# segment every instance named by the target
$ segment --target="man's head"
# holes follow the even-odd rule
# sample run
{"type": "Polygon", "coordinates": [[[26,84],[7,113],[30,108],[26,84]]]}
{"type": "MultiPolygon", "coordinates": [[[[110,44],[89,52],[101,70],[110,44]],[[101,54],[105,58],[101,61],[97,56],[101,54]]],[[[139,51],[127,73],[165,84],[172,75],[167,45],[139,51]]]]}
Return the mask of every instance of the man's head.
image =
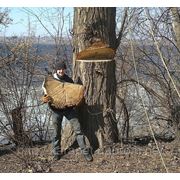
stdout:
{"type": "Polygon", "coordinates": [[[65,73],[66,67],[66,65],[63,60],[62,62],[60,62],[57,64],[56,65],[55,69],[57,74],[60,76],[63,76],[65,73]]]}

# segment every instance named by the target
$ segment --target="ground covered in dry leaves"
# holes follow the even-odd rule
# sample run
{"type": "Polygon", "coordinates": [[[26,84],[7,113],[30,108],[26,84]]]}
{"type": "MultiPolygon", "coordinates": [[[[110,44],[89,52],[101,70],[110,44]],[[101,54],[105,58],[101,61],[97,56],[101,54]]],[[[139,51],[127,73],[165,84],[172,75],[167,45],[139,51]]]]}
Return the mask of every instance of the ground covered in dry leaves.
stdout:
{"type": "Polygon", "coordinates": [[[143,172],[144,173],[160,173],[169,172],[180,173],[180,151],[173,142],[169,143],[165,142],[159,142],[159,148],[162,154],[162,159],[161,157],[155,143],[153,141],[147,145],[143,146],[131,144],[116,144],[112,147],[106,147],[103,151],[98,150],[93,153],[94,162],[86,162],[81,154],[79,149],[73,149],[65,153],[62,158],[58,161],[53,161],[51,154],[51,144],[41,145],[35,146],[31,148],[19,148],[13,151],[11,150],[0,150],[0,172],[5,173],[22,172],[26,172],[33,173],[31,172],[64,173],[104,173],[130,173],[134,172],[139,173],[143,172]],[[163,157],[164,162],[165,163],[161,162],[163,157]]]}

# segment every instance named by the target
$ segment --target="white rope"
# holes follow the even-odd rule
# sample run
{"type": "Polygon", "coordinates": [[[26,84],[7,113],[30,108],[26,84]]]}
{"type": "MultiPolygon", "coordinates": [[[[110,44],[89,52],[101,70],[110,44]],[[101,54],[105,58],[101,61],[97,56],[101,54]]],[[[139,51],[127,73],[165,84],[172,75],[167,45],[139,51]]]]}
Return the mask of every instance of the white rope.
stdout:
{"type": "Polygon", "coordinates": [[[102,112],[104,111],[95,112],[97,113],[91,112],[87,107],[87,112],[92,116],[97,116],[104,113],[102,112]]]}
{"type": "MultiPolygon", "coordinates": [[[[163,165],[167,173],[168,173],[168,169],[167,168],[161,152],[156,139],[154,134],[152,126],[145,106],[145,103],[142,96],[140,95],[138,90],[137,88],[137,93],[141,100],[144,110],[146,118],[148,122],[149,128],[155,143],[161,159],[163,165]]],[[[135,72],[137,81],[138,82],[137,85],[138,83],[138,88],[140,88],[140,84],[138,75],[137,70],[135,59],[134,55],[134,51],[133,46],[132,39],[130,38],[131,49],[132,53],[132,57],[134,65],[135,72]]],[[[131,35],[131,32],[130,33],[131,35]]]]}
{"type": "Polygon", "coordinates": [[[180,99],[180,94],[174,81],[171,75],[170,74],[170,73],[166,64],[164,60],[163,56],[161,52],[157,41],[155,39],[153,34],[153,38],[158,52],[160,56],[160,58],[164,66],[171,81],[173,85],[175,90],[177,93],[180,99]]]}
{"type": "Polygon", "coordinates": [[[114,59],[110,59],[98,60],[99,59],[95,60],[96,59],[89,60],[83,59],[85,60],[80,60],[76,59],[76,61],[81,62],[92,62],[90,63],[94,62],[98,63],[96,62],[107,62],[114,61],[114,59]]]}

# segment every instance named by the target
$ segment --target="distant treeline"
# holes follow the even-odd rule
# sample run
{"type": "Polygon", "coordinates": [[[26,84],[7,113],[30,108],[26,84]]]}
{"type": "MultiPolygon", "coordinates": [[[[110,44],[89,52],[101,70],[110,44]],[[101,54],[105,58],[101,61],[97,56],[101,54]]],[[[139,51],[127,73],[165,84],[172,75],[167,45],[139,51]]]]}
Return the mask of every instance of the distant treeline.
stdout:
{"type": "MultiPolygon", "coordinates": [[[[55,44],[51,44],[45,43],[47,44],[42,43],[42,44],[40,43],[38,44],[33,44],[31,49],[32,49],[35,54],[40,56],[47,55],[47,54],[52,55],[56,54],[56,46],[55,44]]],[[[11,49],[9,49],[7,45],[3,43],[0,43],[0,57],[5,57],[12,54],[11,49]]],[[[60,54],[68,53],[69,56],[69,53],[72,53],[72,49],[71,45],[65,44],[64,45],[60,45],[59,52],[60,50],[60,54]]],[[[13,46],[16,47],[16,44],[13,46]]],[[[11,48],[13,48],[12,46],[11,48]]]]}

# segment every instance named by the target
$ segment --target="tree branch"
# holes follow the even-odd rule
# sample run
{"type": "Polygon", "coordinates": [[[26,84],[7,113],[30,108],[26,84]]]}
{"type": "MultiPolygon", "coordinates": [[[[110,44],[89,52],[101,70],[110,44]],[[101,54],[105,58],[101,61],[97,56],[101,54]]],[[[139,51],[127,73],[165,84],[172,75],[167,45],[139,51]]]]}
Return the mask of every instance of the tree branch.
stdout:
{"type": "MultiPolygon", "coordinates": [[[[158,94],[152,89],[148,87],[144,84],[140,82],[139,83],[149,94],[153,95],[158,98],[161,102],[164,102],[164,98],[158,94]]],[[[125,82],[129,82],[138,83],[135,79],[127,79],[123,80],[119,81],[121,82],[117,82],[117,85],[121,84],[125,82]]]]}
{"type": "Polygon", "coordinates": [[[128,15],[128,9],[130,8],[125,8],[125,10],[123,18],[122,23],[118,36],[116,40],[116,44],[115,49],[117,49],[121,42],[121,38],[122,40],[123,33],[126,27],[125,26],[128,15]]]}

